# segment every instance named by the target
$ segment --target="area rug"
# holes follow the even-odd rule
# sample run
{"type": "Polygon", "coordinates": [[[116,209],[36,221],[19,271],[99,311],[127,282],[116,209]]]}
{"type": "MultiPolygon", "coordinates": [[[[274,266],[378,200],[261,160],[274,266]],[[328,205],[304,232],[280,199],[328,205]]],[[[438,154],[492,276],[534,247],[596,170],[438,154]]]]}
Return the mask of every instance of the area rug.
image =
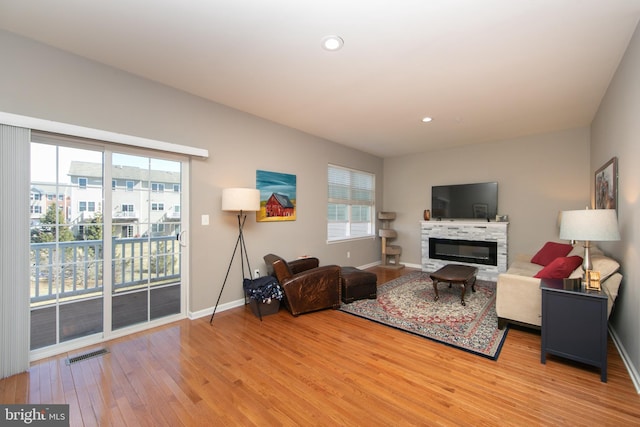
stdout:
{"type": "Polygon", "coordinates": [[[467,351],[493,360],[497,360],[508,330],[508,326],[501,330],[497,329],[497,316],[495,310],[496,286],[494,282],[476,280],[475,293],[468,288],[465,295],[466,307],[460,303],[461,285],[453,285],[450,289],[446,283],[438,284],[439,300],[433,301],[435,295],[432,282],[427,272],[413,272],[379,286],[377,299],[365,299],[342,305],[341,311],[361,317],[467,351]]]}

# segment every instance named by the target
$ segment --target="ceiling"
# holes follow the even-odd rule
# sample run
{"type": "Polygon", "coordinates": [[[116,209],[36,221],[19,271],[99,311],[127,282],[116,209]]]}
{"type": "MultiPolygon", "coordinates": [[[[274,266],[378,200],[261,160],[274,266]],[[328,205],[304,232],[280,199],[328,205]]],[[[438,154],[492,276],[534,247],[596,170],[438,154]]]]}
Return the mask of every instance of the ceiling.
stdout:
{"type": "Polygon", "coordinates": [[[382,157],[402,156],[441,148],[493,141],[589,125],[620,61],[640,17],[640,0],[268,0],[120,0],[98,1],[74,0],[0,0],[0,28],[269,120],[382,157]],[[331,52],[321,48],[321,38],[334,33],[345,39],[342,50],[331,52]],[[434,117],[430,124],[421,123],[422,116],[434,117]]]}

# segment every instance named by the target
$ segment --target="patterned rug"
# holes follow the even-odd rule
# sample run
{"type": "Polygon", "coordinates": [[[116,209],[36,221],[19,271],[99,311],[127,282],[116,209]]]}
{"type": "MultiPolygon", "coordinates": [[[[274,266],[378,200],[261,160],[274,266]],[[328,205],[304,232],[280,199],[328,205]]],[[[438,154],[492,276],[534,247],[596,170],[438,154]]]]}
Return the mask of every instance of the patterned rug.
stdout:
{"type": "Polygon", "coordinates": [[[493,360],[497,360],[509,327],[502,330],[497,329],[497,316],[495,310],[496,284],[492,282],[477,280],[474,294],[469,287],[465,295],[466,306],[462,306],[460,301],[461,285],[453,285],[450,289],[447,283],[438,284],[439,300],[434,302],[434,292],[432,282],[428,273],[413,272],[378,287],[378,296],[376,300],[371,299],[359,300],[349,304],[342,304],[341,311],[371,320],[470,352],[493,360]]]}

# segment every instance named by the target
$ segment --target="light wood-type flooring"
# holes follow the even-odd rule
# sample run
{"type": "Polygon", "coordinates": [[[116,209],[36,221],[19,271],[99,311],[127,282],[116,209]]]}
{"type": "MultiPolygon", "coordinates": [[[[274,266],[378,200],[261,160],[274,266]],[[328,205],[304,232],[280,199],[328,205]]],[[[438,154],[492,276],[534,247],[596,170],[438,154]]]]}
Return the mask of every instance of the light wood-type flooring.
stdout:
{"type": "MultiPolygon", "coordinates": [[[[247,305],[216,314],[212,327],[208,317],[182,321],[105,343],[111,353],[67,366],[64,359],[101,346],[35,362],[29,372],[0,380],[0,403],[70,403],[71,425],[156,426],[387,426],[420,425],[518,426],[558,425],[613,426],[640,425],[640,398],[611,339],[609,343],[608,383],[602,383],[597,369],[549,356],[545,366],[540,363],[540,332],[511,327],[498,360],[493,361],[332,309],[294,317],[283,309],[259,322],[247,305]]],[[[412,270],[393,271],[374,267],[381,283],[412,270]]]]}

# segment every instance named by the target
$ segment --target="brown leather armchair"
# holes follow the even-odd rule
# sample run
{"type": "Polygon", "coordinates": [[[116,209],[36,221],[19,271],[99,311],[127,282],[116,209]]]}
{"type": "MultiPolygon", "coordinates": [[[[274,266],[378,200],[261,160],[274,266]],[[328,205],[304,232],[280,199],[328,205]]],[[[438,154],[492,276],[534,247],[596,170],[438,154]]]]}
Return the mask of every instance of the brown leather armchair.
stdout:
{"type": "Polygon", "coordinates": [[[275,276],[284,290],[286,308],[295,316],[304,313],[329,308],[338,309],[341,304],[340,294],[341,290],[341,268],[336,265],[331,265],[319,267],[319,260],[313,257],[303,258],[288,262],[275,254],[268,254],[263,257],[266,265],[268,274],[275,276]]]}

